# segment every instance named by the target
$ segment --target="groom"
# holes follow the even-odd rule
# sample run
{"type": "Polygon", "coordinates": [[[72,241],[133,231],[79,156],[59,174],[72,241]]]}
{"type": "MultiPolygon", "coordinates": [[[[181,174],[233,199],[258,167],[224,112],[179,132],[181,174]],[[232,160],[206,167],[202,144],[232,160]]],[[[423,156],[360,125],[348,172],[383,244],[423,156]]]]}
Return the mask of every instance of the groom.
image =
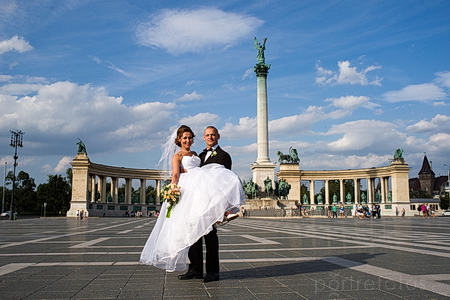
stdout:
{"type": "MultiPolygon", "coordinates": [[[[218,281],[220,268],[219,261],[219,244],[216,227],[213,225],[213,230],[203,237],[205,239],[206,251],[206,275],[203,277],[203,248],[202,237],[190,247],[188,255],[190,262],[189,268],[187,273],[177,277],[181,280],[194,279],[203,279],[204,282],[218,281]]],[[[201,160],[201,166],[213,163],[217,163],[222,165],[226,168],[231,170],[232,162],[230,155],[218,146],[218,140],[220,139],[220,135],[217,129],[212,126],[208,126],[204,131],[203,139],[205,140],[206,148],[199,156],[201,160]]]]}

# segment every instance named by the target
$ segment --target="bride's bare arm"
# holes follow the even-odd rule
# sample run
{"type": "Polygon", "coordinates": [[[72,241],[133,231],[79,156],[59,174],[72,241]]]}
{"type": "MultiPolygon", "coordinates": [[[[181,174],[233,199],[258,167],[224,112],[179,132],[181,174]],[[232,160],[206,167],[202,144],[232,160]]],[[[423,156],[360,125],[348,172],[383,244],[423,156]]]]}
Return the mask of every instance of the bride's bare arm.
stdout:
{"type": "Polygon", "coordinates": [[[180,175],[181,165],[181,161],[182,155],[181,157],[180,153],[177,153],[173,156],[172,161],[172,179],[171,183],[178,184],[179,179],[180,175]]]}

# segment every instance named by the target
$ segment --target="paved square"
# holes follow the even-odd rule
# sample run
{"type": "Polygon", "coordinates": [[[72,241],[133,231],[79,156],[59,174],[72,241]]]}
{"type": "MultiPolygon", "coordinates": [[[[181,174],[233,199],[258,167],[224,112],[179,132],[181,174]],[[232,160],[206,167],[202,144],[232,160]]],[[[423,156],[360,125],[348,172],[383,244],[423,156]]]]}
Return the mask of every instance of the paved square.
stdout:
{"type": "Polygon", "coordinates": [[[237,219],[219,228],[221,273],[221,281],[204,284],[199,280],[181,281],[177,279],[178,272],[171,273],[138,263],[140,253],[156,220],[152,218],[90,218],[83,220],[61,218],[0,220],[0,298],[5,299],[226,299],[446,299],[450,297],[450,218],[439,217],[434,219],[387,217],[375,220],[300,218],[266,219],[251,218],[237,219]]]}

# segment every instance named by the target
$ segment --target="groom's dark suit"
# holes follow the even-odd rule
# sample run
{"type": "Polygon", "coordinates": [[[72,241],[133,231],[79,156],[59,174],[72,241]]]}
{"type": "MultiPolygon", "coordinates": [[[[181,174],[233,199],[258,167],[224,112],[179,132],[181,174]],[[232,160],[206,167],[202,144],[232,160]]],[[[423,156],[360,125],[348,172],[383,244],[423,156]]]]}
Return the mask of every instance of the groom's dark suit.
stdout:
{"type": "MultiPolygon", "coordinates": [[[[206,273],[209,274],[216,273],[218,274],[220,270],[219,259],[219,243],[217,233],[217,229],[213,226],[213,230],[204,236],[206,248],[206,273]]],[[[190,261],[189,270],[203,275],[203,250],[202,237],[197,242],[190,247],[188,255],[190,261]]],[[[231,170],[232,163],[231,156],[217,145],[215,151],[217,154],[213,156],[212,155],[205,161],[207,150],[203,151],[199,156],[201,160],[201,166],[213,163],[217,163],[222,165],[226,168],[231,170]]]]}

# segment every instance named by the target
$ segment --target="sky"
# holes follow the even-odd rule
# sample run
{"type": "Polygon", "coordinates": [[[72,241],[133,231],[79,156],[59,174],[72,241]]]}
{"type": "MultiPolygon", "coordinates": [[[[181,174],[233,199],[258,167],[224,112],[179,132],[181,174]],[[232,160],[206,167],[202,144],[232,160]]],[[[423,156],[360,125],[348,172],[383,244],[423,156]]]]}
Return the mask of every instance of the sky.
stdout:
{"type": "Polygon", "coordinates": [[[11,130],[23,130],[23,148],[19,148],[17,171],[25,171],[39,183],[45,183],[49,174],[64,174],[76,154],[78,138],[85,143],[90,160],[94,163],[131,168],[154,169],[161,155],[161,146],[173,130],[184,123],[197,134],[193,149],[199,152],[204,148],[203,129],[210,124],[216,126],[221,134],[220,145],[233,157],[233,169],[244,181],[251,178],[251,166],[257,157],[256,122],[256,78],[253,68],[257,62],[253,38],[266,39],[265,62],[271,65],[267,79],[269,131],[269,158],[277,162],[276,151],[287,153],[290,146],[298,150],[302,170],[338,170],[387,166],[397,147],[405,150],[404,157],[411,168],[409,178],[417,177],[425,152],[437,176],[447,174],[450,163],[450,1],[380,0],[376,1],[290,0],[157,1],[151,0],[0,0],[0,164],[7,162],[7,171],[12,170],[14,149],[10,147],[11,130]]]}

